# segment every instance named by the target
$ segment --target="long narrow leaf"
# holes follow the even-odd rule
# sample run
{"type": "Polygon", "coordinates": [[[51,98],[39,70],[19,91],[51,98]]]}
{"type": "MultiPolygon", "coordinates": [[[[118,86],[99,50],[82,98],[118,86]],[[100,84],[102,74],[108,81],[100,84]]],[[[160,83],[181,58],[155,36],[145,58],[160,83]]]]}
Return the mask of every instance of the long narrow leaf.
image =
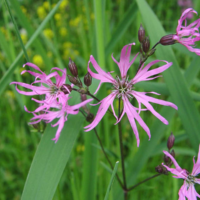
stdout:
{"type": "Polygon", "coordinates": [[[130,6],[126,13],[123,17],[119,24],[112,35],[112,37],[111,39],[106,46],[105,50],[105,54],[106,56],[110,54],[112,51],[112,50],[117,43],[121,38],[131,24],[134,19],[135,19],[137,8],[135,2],[133,2],[130,6]]]}
{"type": "Polygon", "coordinates": [[[53,198],[55,192],[60,179],[64,169],[68,160],[77,137],[83,121],[83,117],[79,115],[70,116],[65,124],[60,137],[56,145],[52,139],[54,138],[55,132],[57,128],[53,128],[49,124],[46,130],[38,147],[28,175],[22,196],[22,200],[49,200],[53,198]]]}
{"type": "Polygon", "coordinates": [[[18,27],[15,20],[13,16],[9,5],[7,1],[8,0],[5,0],[5,2],[7,6],[10,16],[15,28],[16,33],[18,38],[23,51],[26,58],[27,62],[30,62],[30,60],[27,53],[22,40],[20,36],[20,34],[18,28],[18,27]]]}
{"type": "Polygon", "coordinates": [[[112,184],[114,180],[115,175],[116,175],[119,162],[120,161],[117,161],[113,170],[109,185],[107,189],[107,190],[104,200],[107,200],[109,195],[109,193],[111,189],[112,184]]]}

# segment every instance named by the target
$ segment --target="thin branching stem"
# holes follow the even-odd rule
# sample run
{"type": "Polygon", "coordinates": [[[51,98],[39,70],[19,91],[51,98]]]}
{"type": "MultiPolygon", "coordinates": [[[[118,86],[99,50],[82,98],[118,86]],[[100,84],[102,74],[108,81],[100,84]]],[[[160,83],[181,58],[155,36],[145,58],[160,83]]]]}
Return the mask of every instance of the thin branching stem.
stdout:
{"type": "MultiPolygon", "coordinates": [[[[96,128],[94,128],[94,131],[98,140],[102,150],[107,160],[110,165],[110,166],[112,169],[113,171],[114,168],[106,152],[104,148],[101,140],[97,132],[96,128]]],[[[117,173],[116,175],[117,179],[119,183],[122,188],[124,187],[122,182],[119,177],[117,173]]]]}
{"type": "MultiPolygon", "coordinates": [[[[128,196],[127,186],[126,181],[126,176],[125,172],[124,159],[123,146],[122,135],[121,120],[118,124],[118,131],[119,135],[120,149],[121,158],[122,168],[123,181],[124,189],[123,187],[124,191],[124,199],[127,200],[128,196]]],[[[121,102],[121,98],[119,98],[118,113],[118,118],[120,118],[121,112],[120,104],[121,102]]]]}
{"type": "Polygon", "coordinates": [[[130,191],[134,189],[138,186],[145,182],[150,180],[162,174],[156,174],[144,180],[129,188],[128,191],[130,191]]]}
{"type": "MultiPolygon", "coordinates": [[[[96,128],[94,128],[94,131],[96,136],[98,140],[102,150],[106,158],[106,159],[108,162],[112,170],[114,169],[114,168],[105,150],[103,146],[103,144],[97,132],[96,128]]],[[[117,173],[116,172],[116,176],[119,183],[122,188],[124,187],[122,182],[119,177],[117,173]]],[[[82,112],[84,111],[80,109],[80,111],[83,115],[86,119],[86,116],[84,112],[82,112]]]]}

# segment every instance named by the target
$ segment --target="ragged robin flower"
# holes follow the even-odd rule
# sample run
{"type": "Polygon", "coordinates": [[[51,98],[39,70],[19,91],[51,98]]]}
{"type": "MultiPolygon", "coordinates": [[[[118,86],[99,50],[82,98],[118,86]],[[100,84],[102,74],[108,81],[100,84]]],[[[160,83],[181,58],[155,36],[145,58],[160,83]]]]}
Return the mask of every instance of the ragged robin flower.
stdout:
{"type": "Polygon", "coordinates": [[[199,18],[193,22],[191,24],[187,25],[187,17],[192,13],[197,14],[197,12],[191,8],[187,8],[182,14],[179,20],[178,21],[178,25],[176,31],[176,35],[173,36],[173,39],[186,47],[189,51],[194,52],[198,55],[200,55],[200,49],[196,48],[194,48],[196,42],[200,40],[200,35],[199,31],[200,23],[200,18],[199,18]]]}
{"type": "MultiPolygon", "coordinates": [[[[90,99],[86,100],[85,101],[75,105],[69,106],[71,105],[68,105],[69,94],[67,94],[66,97],[66,99],[61,99],[60,103],[55,100],[52,102],[51,103],[51,110],[44,109],[43,106],[42,106],[37,109],[37,111],[32,112],[34,116],[29,124],[36,124],[43,120],[47,123],[49,123],[53,121],[54,119],[58,119],[58,120],[55,124],[51,125],[53,127],[58,126],[58,128],[56,132],[55,138],[51,139],[55,141],[55,143],[57,142],[60,136],[62,130],[64,126],[65,121],[67,121],[67,118],[69,114],[75,115],[78,114],[79,110],[80,107],[84,106],[88,103],[92,101],[94,99],[90,99]],[[37,116],[36,112],[40,113],[37,116]]],[[[30,113],[27,109],[25,106],[25,110],[30,113]]],[[[37,101],[38,103],[41,101],[37,101]]]]}
{"type": "MultiPolygon", "coordinates": [[[[63,99],[67,99],[65,94],[70,92],[70,88],[66,87],[65,83],[66,79],[66,69],[62,70],[58,68],[52,68],[52,70],[56,70],[55,71],[48,75],[41,71],[39,67],[32,63],[27,63],[22,67],[28,66],[38,71],[39,72],[34,72],[29,70],[25,70],[20,73],[23,74],[27,72],[33,76],[35,77],[35,81],[31,84],[24,83],[20,82],[13,82],[10,84],[16,84],[16,90],[21,94],[30,96],[39,95],[45,95],[45,98],[46,99],[42,100],[43,106],[43,108],[49,108],[56,98],[59,102],[63,99]],[[19,89],[18,89],[17,85],[21,86],[30,90],[32,91],[23,91],[19,89]],[[50,79],[54,77],[56,79],[56,83],[55,83],[50,79]],[[63,74],[60,76],[58,72],[59,71],[63,74]],[[38,84],[40,85],[38,87],[37,83],[38,84]],[[68,92],[65,91],[67,90],[68,92]]],[[[32,99],[32,100],[37,101],[36,99],[32,99]]]]}
{"type": "MultiPolygon", "coordinates": [[[[164,71],[173,64],[166,61],[155,60],[145,66],[143,64],[138,71],[136,75],[133,79],[129,80],[129,77],[127,73],[130,67],[135,60],[138,54],[130,61],[129,60],[130,58],[131,48],[133,44],[129,44],[123,47],[121,53],[120,62],[118,62],[112,57],[114,61],[118,66],[121,73],[121,79],[118,75],[116,79],[111,76],[111,72],[107,72],[103,71],[97,63],[93,56],[90,56],[90,59],[88,63],[88,71],[93,78],[101,81],[95,93],[99,90],[101,84],[106,82],[112,84],[113,88],[110,94],[98,103],[100,105],[95,118],[92,123],[85,127],[86,131],[89,131],[96,127],[107,111],[110,105],[111,106],[113,114],[117,120],[116,124],[121,120],[125,113],[126,113],[132,128],[137,140],[137,145],[138,147],[140,142],[139,138],[139,134],[136,125],[135,120],[139,121],[138,122],[146,132],[150,138],[151,137],[149,128],[148,127],[140,116],[140,111],[145,110],[148,110],[166,125],[169,122],[157,112],[155,111],[153,107],[149,102],[155,103],[163,105],[172,107],[177,109],[177,106],[170,102],[165,101],[154,98],[146,95],[146,92],[139,92],[134,90],[134,85],[141,81],[146,81],[154,79],[159,76],[154,76],[164,71]],[[120,116],[116,116],[114,109],[113,101],[120,98],[123,102],[123,107],[122,112],[120,116]],[[166,65],[150,70],[149,70],[153,65],[160,62],[164,62],[166,65]],[[129,102],[134,98],[137,100],[139,107],[137,108],[129,102]],[[92,72],[89,65],[91,61],[93,66],[97,73],[92,72]],[[142,103],[147,109],[140,108],[142,103]]],[[[155,94],[159,95],[154,92],[149,92],[155,94]]]]}
{"type": "Polygon", "coordinates": [[[30,70],[24,70],[21,74],[27,72],[35,77],[34,83],[30,84],[19,82],[13,82],[10,84],[16,84],[16,90],[21,94],[30,96],[35,95],[45,95],[44,99],[40,100],[32,98],[32,100],[39,104],[39,105],[35,110],[31,112],[25,107],[25,111],[33,114],[35,116],[31,120],[30,124],[37,124],[42,120],[48,123],[52,122],[54,119],[58,119],[57,123],[51,126],[58,126],[58,128],[54,139],[56,143],[59,138],[62,129],[63,129],[65,121],[66,121],[69,114],[75,115],[79,112],[79,108],[84,106],[88,103],[94,99],[89,99],[85,101],[75,105],[69,105],[68,102],[70,93],[72,89],[73,85],[65,84],[67,74],[66,73],[66,69],[62,70],[56,67],[52,68],[53,72],[48,75],[41,71],[39,67],[31,63],[27,63],[23,66],[27,65],[32,68],[38,72],[34,72],[30,70]],[[31,91],[24,91],[20,90],[17,86],[21,86],[25,88],[31,91]],[[55,83],[50,79],[55,78],[55,83]],[[58,72],[62,73],[60,76],[58,72]]]}
{"type": "Polygon", "coordinates": [[[175,175],[174,178],[183,179],[184,181],[183,185],[182,186],[179,191],[179,200],[185,200],[186,197],[189,200],[197,200],[197,196],[198,197],[200,198],[200,196],[196,191],[194,185],[196,184],[200,184],[200,178],[196,178],[200,172],[200,145],[199,147],[199,151],[197,161],[195,164],[195,160],[193,157],[193,162],[194,164],[193,169],[191,174],[186,170],[181,168],[178,164],[173,156],[169,153],[165,151],[163,151],[165,155],[169,157],[173,163],[175,167],[176,168],[171,168],[163,164],[164,167],[170,172],[175,175]]]}

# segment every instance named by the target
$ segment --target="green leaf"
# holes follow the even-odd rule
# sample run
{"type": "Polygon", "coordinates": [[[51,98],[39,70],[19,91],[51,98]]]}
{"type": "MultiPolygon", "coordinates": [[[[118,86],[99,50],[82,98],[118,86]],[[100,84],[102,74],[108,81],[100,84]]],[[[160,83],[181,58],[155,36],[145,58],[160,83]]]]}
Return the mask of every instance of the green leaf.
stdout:
{"type": "Polygon", "coordinates": [[[70,115],[61,133],[61,135],[57,143],[51,140],[54,138],[57,127],[52,128],[50,124],[47,127],[38,147],[31,166],[25,185],[22,196],[22,200],[49,200],[53,198],[55,192],[60,179],[68,160],[77,137],[81,128],[84,118],[78,114],[74,116],[70,115]]]}
{"type": "Polygon", "coordinates": [[[19,32],[17,24],[13,16],[8,2],[6,1],[8,0],[5,0],[5,2],[7,6],[11,19],[14,25],[17,36],[19,40],[20,44],[22,48],[27,61],[28,62],[30,62],[29,58],[23,43],[19,32]]]}
{"type": "Polygon", "coordinates": [[[133,2],[128,9],[126,13],[123,17],[119,24],[112,35],[112,37],[108,44],[106,46],[105,50],[105,54],[106,56],[110,54],[112,51],[114,47],[121,38],[125,33],[128,28],[131,24],[134,19],[135,19],[137,7],[136,8],[135,2],[133,2]]]}
{"type": "MultiPolygon", "coordinates": [[[[11,4],[16,14],[16,16],[20,23],[23,28],[26,29],[27,33],[28,33],[29,37],[33,35],[34,33],[34,29],[31,24],[31,23],[26,16],[22,11],[19,1],[10,1],[11,4]]],[[[33,44],[37,52],[37,53],[41,55],[44,61],[44,62],[49,69],[51,69],[53,67],[52,63],[48,57],[47,56],[46,50],[43,46],[41,41],[37,38],[36,38],[33,44]]],[[[45,26],[47,23],[52,17],[54,13],[55,13],[59,6],[62,1],[63,0],[59,0],[57,4],[50,12],[47,16],[42,23],[45,21],[46,21],[45,26]],[[49,18],[46,22],[47,17],[49,17],[49,18]],[[52,12],[53,10],[53,14],[52,12]],[[50,14],[50,18],[49,16],[50,14]]],[[[39,27],[36,29],[39,29],[40,25],[39,27]]],[[[44,28],[43,26],[42,30],[44,28]]]]}
{"type": "Polygon", "coordinates": [[[115,166],[113,170],[109,185],[107,189],[107,190],[104,200],[107,200],[109,196],[109,193],[111,189],[112,184],[114,180],[115,175],[116,175],[119,162],[118,160],[115,164],[115,166]]]}
{"type": "MultiPolygon", "coordinates": [[[[178,107],[178,113],[184,127],[184,128],[189,136],[190,141],[193,147],[197,150],[200,142],[200,136],[199,132],[200,128],[200,117],[196,107],[189,92],[187,84],[180,70],[180,68],[171,47],[169,46],[158,46],[155,53],[158,59],[162,60],[166,60],[169,62],[173,62],[173,65],[167,70],[163,74],[166,83],[172,97],[173,101],[178,107]]],[[[137,3],[144,21],[146,28],[151,40],[152,44],[156,44],[162,36],[167,35],[157,17],[147,3],[143,0],[137,0],[137,3]]]]}

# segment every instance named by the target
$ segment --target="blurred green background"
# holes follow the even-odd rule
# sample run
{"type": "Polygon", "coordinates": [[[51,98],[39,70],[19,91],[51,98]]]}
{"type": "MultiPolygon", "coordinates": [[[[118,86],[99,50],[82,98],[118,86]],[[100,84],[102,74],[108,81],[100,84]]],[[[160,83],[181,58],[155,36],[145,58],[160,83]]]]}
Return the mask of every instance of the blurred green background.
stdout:
{"type": "MultiPolygon", "coordinates": [[[[78,66],[79,76],[84,76],[87,71],[87,63],[91,54],[96,58],[103,58],[98,62],[108,71],[116,70],[117,66],[111,59],[111,52],[118,60],[123,46],[136,41],[136,45],[132,49],[133,54],[138,53],[140,46],[137,37],[137,32],[141,23],[146,27],[137,4],[134,0],[130,1],[117,0],[102,1],[101,20],[99,20],[94,0],[74,1],[63,0],[48,22],[44,24],[44,28],[40,26],[57,3],[55,0],[48,1],[30,0],[16,0],[9,3],[13,15],[17,23],[21,38],[24,45],[28,44],[34,32],[38,30],[39,34],[26,50],[30,61],[40,67],[44,72],[49,73],[52,67],[67,68],[70,56],[78,66]],[[105,52],[102,56],[99,52],[101,45],[105,52]],[[99,22],[102,30],[98,31],[99,22]]],[[[43,126],[39,132],[27,124],[32,116],[24,111],[24,104],[30,110],[34,110],[36,105],[29,97],[18,94],[13,85],[8,84],[13,81],[31,83],[33,79],[27,72],[21,76],[22,65],[27,62],[22,52],[22,48],[18,39],[5,2],[1,0],[0,5],[0,91],[1,96],[0,109],[0,200],[12,199],[17,200],[21,198],[22,193],[29,169],[38,145],[43,134],[43,126]]],[[[92,199],[103,199],[110,180],[110,176],[108,164],[99,148],[99,144],[91,142],[85,143],[88,138],[95,133],[86,133],[81,129],[68,162],[58,185],[53,199],[85,200],[81,191],[85,184],[93,184],[94,190],[92,199]],[[95,181],[91,179],[86,182],[83,177],[84,169],[84,160],[86,156],[86,148],[96,152],[94,160],[88,163],[94,170],[95,181]]],[[[163,135],[155,144],[153,152],[147,157],[145,162],[139,165],[140,158],[145,155],[145,150],[134,159],[134,155],[138,152],[134,134],[126,118],[123,119],[123,141],[126,159],[125,165],[129,171],[127,174],[134,173],[138,163],[140,174],[132,181],[135,183],[155,174],[155,167],[162,163],[163,151],[166,147],[166,141],[172,130],[176,138],[175,149],[178,163],[189,171],[192,169],[192,156],[197,155],[197,151],[190,142],[190,135],[185,130],[177,113],[170,120],[169,126],[164,131],[157,129],[163,135]]],[[[171,175],[167,176],[162,175],[140,186],[131,192],[130,199],[150,199],[155,200],[178,199],[178,191],[182,183],[181,180],[173,179],[171,175]]],[[[175,33],[177,23],[183,8],[174,0],[163,0],[157,1],[147,0],[147,2],[160,21],[167,33],[175,33]]],[[[117,128],[113,128],[114,120],[108,115],[99,128],[99,133],[113,163],[119,160],[119,142],[117,138],[117,128]]],[[[200,67],[200,60],[196,54],[190,52],[183,46],[177,44],[172,47],[183,75],[191,64],[200,67]]],[[[159,79],[149,83],[138,85],[137,89],[141,91],[155,91],[161,93],[160,99],[167,99],[169,92],[163,78],[159,79]]],[[[199,75],[198,72],[192,80],[190,89],[193,93],[191,95],[195,103],[197,110],[199,110],[199,92],[200,86],[199,75]]],[[[121,199],[118,185],[116,180],[109,196],[109,200],[121,199]]],[[[156,119],[152,114],[143,112],[141,116],[150,128],[156,119]]],[[[142,128],[138,126],[141,144],[148,139],[142,128]]],[[[200,0],[192,0],[192,6],[200,14],[200,0]]],[[[139,61],[138,59],[130,70],[130,78],[134,77],[139,61]]],[[[158,112],[162,109],[160,105],[153,106],[158,112]]],[[[121,167],[119,166],[118,171],[121,177],[121,167]]],[[[152,56],[149,61],[153,60],[157,56],[152,56]]],[[[151,132],[153,138],[155,133],[151,132]]],[[[128,186],[132,185],[130,180],[128,186]]],[[[189,72],[185,75],[190,76],[189,72]]],[[[105,90],[102,94],[106,94],[105,90]]]]}

